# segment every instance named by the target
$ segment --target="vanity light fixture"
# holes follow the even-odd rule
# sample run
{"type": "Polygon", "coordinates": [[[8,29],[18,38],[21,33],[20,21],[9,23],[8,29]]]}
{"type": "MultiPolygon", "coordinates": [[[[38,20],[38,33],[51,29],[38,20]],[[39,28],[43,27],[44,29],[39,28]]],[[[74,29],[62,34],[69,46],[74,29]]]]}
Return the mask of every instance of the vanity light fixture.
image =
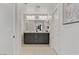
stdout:
{"type": "Polygon", "coordinates": [[[35,18],[36,17],[32,15],[30,16],[31,15],[27,16],[26,15],[25,19],[30,20],[34,20],[35,18]]]}
{"type": "Polygon", "coordinates": [[[46,13],[46,15],[40,14],[29,14],[28,16],[26,13],[24,19],[27,20],[48,20],[52,19],[52,16],[51,15],[47,15],[46,13]]]}

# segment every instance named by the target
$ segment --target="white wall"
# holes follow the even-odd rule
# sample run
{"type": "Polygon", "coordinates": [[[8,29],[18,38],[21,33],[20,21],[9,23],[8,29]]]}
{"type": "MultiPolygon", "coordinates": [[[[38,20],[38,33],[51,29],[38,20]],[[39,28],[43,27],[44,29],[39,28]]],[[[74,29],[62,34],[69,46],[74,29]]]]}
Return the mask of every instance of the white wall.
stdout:
{"type": "Polygon", "coordinates": [[[58,12],[58,14],[55,13],[54,15],[55,17],[54,17],[54,22],[55,22],[54,29],[55,32],[54,32],[54,46],[58,54],[79,54],[79,46],[78,45],[79,45],[79,36],[78,35],[79,35],[79,23],[69,24],[68,25],[63,25],[62,23],[63,23],[62,21],[63,21],[63,13],[62,13],[63,10],[62,10],[63,7],[62,7],[62,4],[58,4],[58,8],[57,9],[58,11],[57,12],[58,12]],[[58,18],[57,18],[58,17],[58,18]],[[57,18],[57,19],[56,18],[57,18]]]}
{"type": "Polygon", "coordinates": [[[15,17],[14,4],[2,4],[4,3],[0,4],[0,54],[12,54],[13,52],[13,36],[12,38],[14,31],[13,33],[14,27],[13,22],[14,24],[14,17],[15,19],[14,15],[15,17]]]}

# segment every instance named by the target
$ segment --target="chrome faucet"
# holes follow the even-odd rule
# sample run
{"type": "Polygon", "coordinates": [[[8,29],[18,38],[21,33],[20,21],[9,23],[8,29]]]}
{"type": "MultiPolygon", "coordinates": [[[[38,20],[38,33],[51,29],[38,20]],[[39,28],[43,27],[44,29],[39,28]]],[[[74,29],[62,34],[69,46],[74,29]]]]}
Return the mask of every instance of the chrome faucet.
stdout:
{"type": "Polygon", "coordinates": [[[36,31],[37,33],[39,29],[41,32],[42,28],[41,29],[42,25],[41,24],[37,26],[36,27],[36,31]]]}

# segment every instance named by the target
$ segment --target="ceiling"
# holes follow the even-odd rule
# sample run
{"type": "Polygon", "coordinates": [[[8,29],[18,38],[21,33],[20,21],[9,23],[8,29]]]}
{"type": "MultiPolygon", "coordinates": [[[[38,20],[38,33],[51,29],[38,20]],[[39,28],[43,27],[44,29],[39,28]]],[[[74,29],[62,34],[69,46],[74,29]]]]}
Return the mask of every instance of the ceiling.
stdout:
{"type": "Polygon", "coordinates": [[[45,13],[53,13],[53,11],[57,4],[55,3],[24,3],[25,5],[25,12],[28,13],[39,13],[37,14],[42,13],[44,14],[45,13]]]}

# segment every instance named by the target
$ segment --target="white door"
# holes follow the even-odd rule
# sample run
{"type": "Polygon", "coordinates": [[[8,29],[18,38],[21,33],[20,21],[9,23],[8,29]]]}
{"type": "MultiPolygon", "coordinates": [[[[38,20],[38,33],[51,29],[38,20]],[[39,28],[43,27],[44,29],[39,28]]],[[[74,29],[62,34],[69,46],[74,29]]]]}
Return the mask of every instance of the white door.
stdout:
{"type": "Polygon", "coordinates": [[[6,3],[1,3],[0,6],[0,52],[1,56],[3,54],[13,54],[14,46],[13,47],[14,43],[13,43],[15,39],[14,37],[13,39],[13,35],[15,35],[15,4],[10,4],[8,3],[4,4],[6,3]]]}

